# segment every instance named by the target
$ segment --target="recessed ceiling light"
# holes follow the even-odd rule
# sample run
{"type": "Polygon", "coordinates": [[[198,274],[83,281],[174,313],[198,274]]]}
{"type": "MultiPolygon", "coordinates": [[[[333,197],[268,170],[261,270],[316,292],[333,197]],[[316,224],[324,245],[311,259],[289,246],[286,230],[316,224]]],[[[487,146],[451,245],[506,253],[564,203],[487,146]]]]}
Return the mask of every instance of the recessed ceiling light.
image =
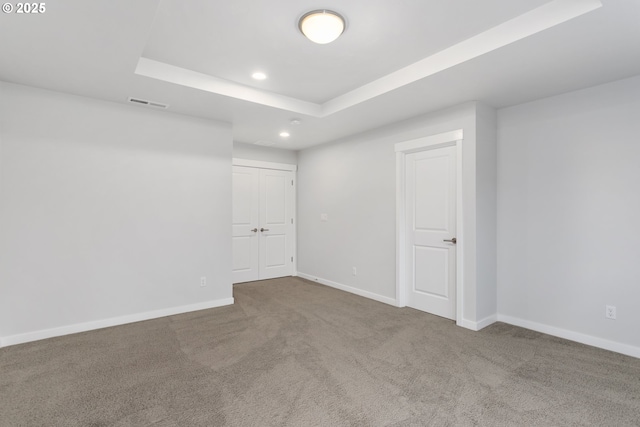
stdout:
{"type": "Polygon", "coordinates": [[[260,72],[256,72],[252,74],[252,78],[256,79],[257,80],[265,80],[267,77],[265,73],[260,72]]]}
{"type": "Polygon", "coordinates": [[[296,118],[290,120],[290,124],[295,125],[299,125],[301,124],[301,120],[296,118]]]}
{"type": "Polygon", "coordinates": [[[279,134],[279,135],[284,138],[286,138],[290,136],[290,134],[288,132],[284,131],[279,134]]]}
{"type": "Polygon", "coordinates": [[[329,10],[314,10],[303,15],[299,20],[298,25],[301,32],[311,41],[320,44],[326,44],[335,40],[344,32],[345,26],[345,20],[339,13],[329,10]]]}

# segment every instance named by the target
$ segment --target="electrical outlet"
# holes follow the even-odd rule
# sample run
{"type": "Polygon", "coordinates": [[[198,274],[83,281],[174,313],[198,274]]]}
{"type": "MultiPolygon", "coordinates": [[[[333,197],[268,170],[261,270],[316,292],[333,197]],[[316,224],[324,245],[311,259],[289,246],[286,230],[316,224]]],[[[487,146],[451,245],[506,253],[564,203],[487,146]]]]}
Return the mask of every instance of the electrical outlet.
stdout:
{"type": "Polygon", "coordinates": [[[615,320],[616,318],[616,308],[615,306],[607,305],[605,315],[607,319],[615,320]]]}
{"type": "Polygon", "coordinates": [[[357,276],[357,271],[356,267],[352,267],[352,274],[353,276],[357,276]]]}
{"type": "Polygon", "coordinates": [[[200,287],[205,287],[206,285],[206,277],[204,276],[200,278],[200,287]]]}

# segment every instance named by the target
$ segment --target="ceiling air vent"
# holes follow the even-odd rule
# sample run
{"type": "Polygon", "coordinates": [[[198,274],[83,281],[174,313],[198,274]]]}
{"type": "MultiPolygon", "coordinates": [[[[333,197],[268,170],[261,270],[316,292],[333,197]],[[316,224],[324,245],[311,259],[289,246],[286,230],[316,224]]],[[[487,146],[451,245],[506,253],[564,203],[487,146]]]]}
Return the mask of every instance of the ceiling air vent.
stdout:
{"type": "Polygon", "coordinates": [[[163,109],[166,109],[170,106],[167,104],[163,104],[163,103],[146,100],[141,99],[137,98],[129,97],[128,100],[130,103],[149,106],[151,107],[163,109]]]}
{"type": "Polygon", "coordinates": [[[272,146],[276,145],[276,143],[268,140],[259,140],[254,143],[255,145],[268,146],[272,146]]]}

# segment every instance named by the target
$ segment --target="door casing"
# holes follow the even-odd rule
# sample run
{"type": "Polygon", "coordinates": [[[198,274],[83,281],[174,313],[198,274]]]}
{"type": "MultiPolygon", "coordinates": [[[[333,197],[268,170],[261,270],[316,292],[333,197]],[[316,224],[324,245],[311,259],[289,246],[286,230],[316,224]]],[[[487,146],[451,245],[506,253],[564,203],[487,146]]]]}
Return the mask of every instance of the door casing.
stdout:
{"type": "Polygon", "coordinates": [[[417,152],[451,146],[456,146],[457,172],[456,218],[457,240],[456,267],[456,324],[462,326],[463,322],[464,302],[464,291],[463,262],[464,246],[462,168],[462,153],[463,131],[461,129],[453,131],[406,141],[395,144],[396,160],[396,300],[399,307],[405,307],[407,299],[408,272],[406,271],[407,259],[407,233],[409,229],[406,223],[406,199],[405,195],[406,187],[406,155],[417,152]]]}

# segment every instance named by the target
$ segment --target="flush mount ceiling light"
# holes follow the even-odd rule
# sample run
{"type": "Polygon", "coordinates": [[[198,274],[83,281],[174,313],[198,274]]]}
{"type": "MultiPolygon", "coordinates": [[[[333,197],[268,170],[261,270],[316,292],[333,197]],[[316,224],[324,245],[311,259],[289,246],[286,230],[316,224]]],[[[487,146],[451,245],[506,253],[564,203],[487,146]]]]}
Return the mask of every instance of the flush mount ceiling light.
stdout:
{"type": "Polygon", "coordinates": [[[267,78],[266,74],[265,74],[261,72],[255,72],[252,74],[252,78],[258,80],[264,80],[267,78]]]}
{"type": "Polygon", "coordinates": [[[337,39],[343,32],[345,28],[345,19],[339,14],[330,10],[315,10],[305,14],[299,19],[298,26],[301,32],[311,41],[320,44],[327,44],[337,39]]]}

